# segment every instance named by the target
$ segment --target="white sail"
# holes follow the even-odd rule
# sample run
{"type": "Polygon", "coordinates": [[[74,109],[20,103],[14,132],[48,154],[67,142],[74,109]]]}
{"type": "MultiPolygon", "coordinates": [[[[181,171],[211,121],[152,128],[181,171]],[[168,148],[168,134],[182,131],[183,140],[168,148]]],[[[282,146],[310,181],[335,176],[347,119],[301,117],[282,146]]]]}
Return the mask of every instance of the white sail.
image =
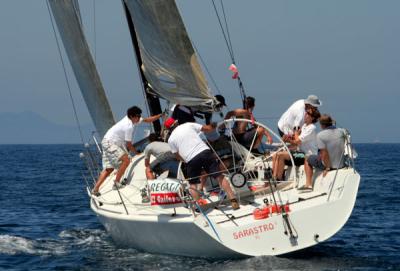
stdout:
{"type": "Polygon", "coordinates": [[[171,0],[156,0],[150,1],[128,0],[124,0],[129,10],[134,26],[139,47],[142,64],[141,68],[148,82],[153,90],[160,96],[174,103],[192,106],[200,106],[212,109],[214,99],[209,90],[208,85],[178,10],[175,1],[171,0]]]}
{"type": "Polygon", "coordinates": [[[83,32],[80,17],[79,9],[77,1],[65,0],[49,0],[50,6],[66,51],[71,65],[85,101],[94,124],[98,133],[102,137],[106,132],[115,122],[114,118],[98,73],[87,43],[85,36],[83,32]]]}

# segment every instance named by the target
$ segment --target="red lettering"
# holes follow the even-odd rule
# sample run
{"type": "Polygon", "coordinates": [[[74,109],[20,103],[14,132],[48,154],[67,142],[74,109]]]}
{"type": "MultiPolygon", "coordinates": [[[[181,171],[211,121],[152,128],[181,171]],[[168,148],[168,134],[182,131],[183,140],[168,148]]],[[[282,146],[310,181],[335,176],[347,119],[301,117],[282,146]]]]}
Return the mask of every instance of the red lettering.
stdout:
{"type": "Polygon", "coordinates": [[[267,231],[274,230],[275,227],[273,223],[267,223],[269,224],[265,224],[250,228],[241,230],[242,231],[234,232],[233,234],[233,238],[235,239],[239,239],[245,237],[249,237],[255,235],[256,235],[255,238],[258,239],[259,239],[259,234],[267,231]]]}
{"type": "Polygon", "coordinates": [[[258,228],[256,227],[252,228],[254,229],[254,234],[258,234],[259,232],[258,228]]]}
{"type": "Polygon", "coordinates": [[[154,205],[164,205],[181,203],[182,202],[179,196],[175,193],[152,193],[151,196],[151,204],[154,205]]]}

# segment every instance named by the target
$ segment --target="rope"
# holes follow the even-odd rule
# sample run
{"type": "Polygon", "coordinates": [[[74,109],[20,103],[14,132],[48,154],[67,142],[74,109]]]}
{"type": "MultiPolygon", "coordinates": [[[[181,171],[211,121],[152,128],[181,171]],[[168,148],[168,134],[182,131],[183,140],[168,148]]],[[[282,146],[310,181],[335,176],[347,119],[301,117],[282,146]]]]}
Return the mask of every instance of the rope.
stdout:
{"type": "Polygon", "coordinates": [[[222,240],[221,240],[217,231],[215,227],[211,221],[208,217],[203,211],[197,202],[195,200],[195,205],[197,208],[201,213],[211,227],[216,236],[221,243],[222,243],[222,240]]]}
{"type": "MultiPolygon", "coordinates": [[[[223,4],[223,0],[220,0],[221,8],[224,20],[225,25],[225,29],[224,27],[221,20],[220,15],[215,4],[214,0],[212,0],[212,3],[223,35],[226,45],[228,49],[229,53],[232,63],[236,65],[236,61],[234,55],[232,43],[230,36],[228,24],[224,6],[223,4]]],[[[244,104],[245,99],[247,96],[245,92],[244,86],[240,77],[239,75],[236,79],[237,79],[239,90],[243,104],[243,107],[245,107],[245,102],[244,104]]]]}
{"type": "Polygon", "coordinates": [[[75,120],[77,124],[77,127],[79,131],[80,137],[82,144],[84,144],[84,140],[82,131],[77,112],[70,85],[67,74],[64,60],[62,56],[60,45],[55,28],[53,18],[50,10],[49,3],[47,0],[46,3],[51,23],[59,54],[62,65],[65,78],[69,94],[69,95],[73,109],[75,120]]]}
{"type": "Polygon", "coordinates": [[[226,16],[224,7],[223,2],[224,1],[220,0],[221,5],[223,14],[224,16],[225,26],[226,30],[229,43],[229,45],[231,49],[232,55],[234,55],[233,50],[233,48],[230,36],[227,20],[227,17],[226,16]]]}

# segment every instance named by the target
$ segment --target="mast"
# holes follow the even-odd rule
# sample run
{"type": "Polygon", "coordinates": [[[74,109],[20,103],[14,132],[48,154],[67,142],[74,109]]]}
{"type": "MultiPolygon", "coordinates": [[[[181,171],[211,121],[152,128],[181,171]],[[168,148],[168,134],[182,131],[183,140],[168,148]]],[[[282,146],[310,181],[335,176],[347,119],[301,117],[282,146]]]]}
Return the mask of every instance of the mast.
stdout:
{"type": "MultiPolygon", "coordinates": [[[[121,0],[123,5],[130,33],[136,59],[137,67],[140,75],[142,86],[144,92],[143,94],[150,112],[150,115],[154,115],[162,113],[161,105],[158,96],[155,95],[143,72],[142,68],[142,60],[135,29],[130,12],[127,6],[123,0],[121,0]]],[[[154,131],[159,134],[161,131],[161,125],[159,120],[153,122],[154,131]]]]}

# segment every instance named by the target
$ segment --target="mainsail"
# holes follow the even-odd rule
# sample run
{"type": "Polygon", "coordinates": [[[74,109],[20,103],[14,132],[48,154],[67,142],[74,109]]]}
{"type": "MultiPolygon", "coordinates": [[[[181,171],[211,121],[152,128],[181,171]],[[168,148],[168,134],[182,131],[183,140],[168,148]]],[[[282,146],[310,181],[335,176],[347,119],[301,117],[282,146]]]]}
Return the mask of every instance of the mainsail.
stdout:
{"type": "Polygon", "coordinates": [[[149,1],[133,0],[124,0],[125,5],[128,7],[129,13],[133,22],[139,47],[141,60],[142,64],[141,68],[151,89],[161,97],[171,102],[191,106],[201,107],[205,109],[212,110],[215,100],[210,93],[207,82],[203,73],[175,2],[174,0],[153,0],[149,1]]]}
{"type": "Polygon", "coordinates": [[[56,22],[66,51],[71,65],[85,101],[94,124],[101,138],[106,132],[115,122],[114,118],[98,73],[87,43],[81,24],[79,9],[77,1],[65,0],[49,0],[53,15],[56,22]]]}

